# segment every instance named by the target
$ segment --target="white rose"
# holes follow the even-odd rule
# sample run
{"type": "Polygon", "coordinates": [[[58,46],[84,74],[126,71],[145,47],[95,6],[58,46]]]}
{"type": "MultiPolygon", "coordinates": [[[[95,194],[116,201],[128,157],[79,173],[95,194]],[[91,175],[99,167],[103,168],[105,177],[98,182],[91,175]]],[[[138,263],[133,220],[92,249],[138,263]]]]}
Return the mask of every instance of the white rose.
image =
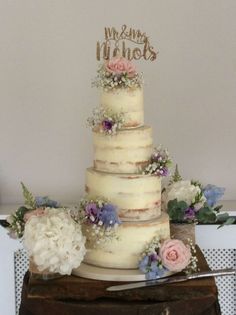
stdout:
{"type": "Polygon", "coordinates": [[[167,187],[165,194],[165,207],[167,207],[168,202],[171,200],[177,199],[177,201],[185,201],[189,207],[193,202],[194,202],[196,197],[201,191],[200,187],[198,186],[193,185],[190,180],[183,180],[174,183],[167,187]]]}

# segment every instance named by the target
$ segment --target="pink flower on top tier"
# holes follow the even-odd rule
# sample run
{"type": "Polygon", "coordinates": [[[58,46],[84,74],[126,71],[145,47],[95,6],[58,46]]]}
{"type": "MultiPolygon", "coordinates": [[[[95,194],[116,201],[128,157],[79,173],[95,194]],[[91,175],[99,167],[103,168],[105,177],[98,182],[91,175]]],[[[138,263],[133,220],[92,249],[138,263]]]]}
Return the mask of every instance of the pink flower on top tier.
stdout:
{"type": "Polygon", "coordinates": [[[45,213],[45,209],[43,208],[38,208],[36,209],[25,213],[24,217],[24,221],[26,222],[33,216],[43,216],[45,213]]]}
{"type": "Polygon", "coordinates": [[[115,75],[128,74],[126,75],[130,78],[135,76],[136,74],[136,69],[135,67],[130,61],[123,57],[113,57],[112,59],[106,62],[105,67],[107,71],[107,72],[111,73],[115,75]]]}
{"type": "Polygon", "coordinates": [[[165,240],[160,249],[160,250],[159,254],[161,258],[163,266],[167,268],[168,270],[173,271],[179,272],[186,268],[190,262],[191,254],[190,248],[183,243],[182,241],[175,239],[165,240]]]}

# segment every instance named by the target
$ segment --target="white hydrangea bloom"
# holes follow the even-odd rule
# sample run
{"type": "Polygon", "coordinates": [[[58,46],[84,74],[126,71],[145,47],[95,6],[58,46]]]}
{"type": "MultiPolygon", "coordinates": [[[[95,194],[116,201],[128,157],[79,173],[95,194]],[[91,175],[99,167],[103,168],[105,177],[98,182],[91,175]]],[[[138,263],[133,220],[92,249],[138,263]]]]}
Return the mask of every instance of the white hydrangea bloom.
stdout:
{"type": "Polygon", "coordinates": [[[85,245],[85,238],[82,234],[80,225],[73,220],[68,210],[51,208],[45,208],[45,215],[41,216],[32,216],[27,222],[25,226],[24,236],[23,239],[24,245],[28,251],[30,258],[31,256],[40,271],[46,270],[64,275],[70,275],[73,269],[78,267],[81,263],[86,252],[85,245]]]}

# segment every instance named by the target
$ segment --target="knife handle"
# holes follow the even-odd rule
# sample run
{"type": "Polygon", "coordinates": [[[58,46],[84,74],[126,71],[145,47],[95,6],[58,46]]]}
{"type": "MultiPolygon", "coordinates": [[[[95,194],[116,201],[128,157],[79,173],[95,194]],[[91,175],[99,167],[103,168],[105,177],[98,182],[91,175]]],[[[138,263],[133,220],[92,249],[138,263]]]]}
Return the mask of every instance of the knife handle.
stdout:
{"type": "Polygon", "coordinates": [[[193,274],[188,275],[188,279],[194,279],[199,278],[210,277],[223,276],[232,275],[236,274],[236,269],[232,268],[228,268],[226,269],[221,269],[209,271],[198,272],[193,274]]]}

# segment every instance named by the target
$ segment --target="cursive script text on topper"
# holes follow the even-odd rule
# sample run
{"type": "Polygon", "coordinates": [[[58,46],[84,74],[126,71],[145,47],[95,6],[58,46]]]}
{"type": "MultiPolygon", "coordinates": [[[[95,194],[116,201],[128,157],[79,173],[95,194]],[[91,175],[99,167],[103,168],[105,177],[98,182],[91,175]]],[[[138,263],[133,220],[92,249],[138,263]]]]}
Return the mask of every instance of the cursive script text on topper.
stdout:
{"type": "Polygon", "coordinates": [[[136,30],[132,28],[129,28],[124,24],[119,32],[115,27],[105,27],[105,37],[103,42],[97,42],[96,49],[96,56],[98,61],[103,60],[108,60],[113,57],[118,56],[122,56],[129,60],[138,60],[142,58],[145,60],[155,61],[158,52],[154,50],[150,43],[147,35],[139,30],[136,30]]]}

